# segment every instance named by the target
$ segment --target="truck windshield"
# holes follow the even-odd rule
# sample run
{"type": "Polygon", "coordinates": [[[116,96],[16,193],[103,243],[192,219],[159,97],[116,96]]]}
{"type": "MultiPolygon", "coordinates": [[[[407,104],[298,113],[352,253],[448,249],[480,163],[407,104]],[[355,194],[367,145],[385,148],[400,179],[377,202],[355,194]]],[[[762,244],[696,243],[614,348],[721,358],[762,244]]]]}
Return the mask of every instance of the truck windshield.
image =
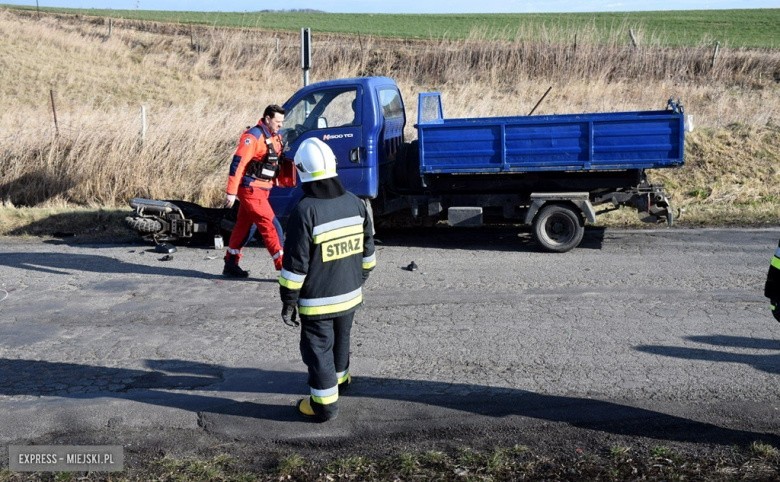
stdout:
{"type": "Polygon", "coordinates": [[[314,93],[301,99],[287,110],[285,118],[285,127],[282,132],[285,137],[287,143],[291,143],[303,133],[311,130],[352,126],[359,125],[360,122],[357,88],[348,89],[332,89],[314,93]]]}

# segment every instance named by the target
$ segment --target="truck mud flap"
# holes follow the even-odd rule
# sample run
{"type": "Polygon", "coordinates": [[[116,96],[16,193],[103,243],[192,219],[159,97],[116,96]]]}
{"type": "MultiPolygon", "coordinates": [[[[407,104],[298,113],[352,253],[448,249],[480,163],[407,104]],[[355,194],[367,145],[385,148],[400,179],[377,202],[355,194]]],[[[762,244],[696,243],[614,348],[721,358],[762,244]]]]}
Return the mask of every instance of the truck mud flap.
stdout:
{"type": "Polygon", "coordinates": [[[596,219],[596,213],[589,199],[589,193],[585,192],[571,192],[567,193],[531,193],[531,203],[525,216],[525,224],[532,224],[534,219],[541,208],[548,203],[553,202],[565,202],[570,203],[577,207],[582,213],[587,222],[594,223],[596,219]]]}

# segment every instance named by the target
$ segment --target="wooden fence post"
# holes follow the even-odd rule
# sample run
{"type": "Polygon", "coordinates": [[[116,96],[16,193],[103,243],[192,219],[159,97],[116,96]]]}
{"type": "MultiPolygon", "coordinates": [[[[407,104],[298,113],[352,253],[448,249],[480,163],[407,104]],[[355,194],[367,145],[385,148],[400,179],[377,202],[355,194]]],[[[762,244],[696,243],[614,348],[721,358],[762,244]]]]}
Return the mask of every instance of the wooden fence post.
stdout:
{"type": "Polygon", "coordinates": [[[719,53],[720,43],[721,42],[717,41],[714,49],[711,61],[711,69],[715,67],[716,59],[719,53]]]}
{"type": "Polygon", "coordinates": [[[53,115],[55,126],[55,131],[57,136],[59,136],[59,132],[58,121],[57,117],[56,110],[54,95],[53,89],[50,89],[50,96],[53,115]]]}
{"type": "Polygon", "coordinates": [[[358,33],[358,41],[361,54],[360,59],[359,75],[366,75],[363,71],[364,62],[365,56],[365,52],[360,31],[358,33]]]}
{"type": "Polygon", "coordinates": [[[142,144],[145,143],[145,139],[147,130],[147,122],[146,109],[144,105],[142,105],[141,108],[141,140],[142,144]]]}
{"type": "Polygon", "coordinates": [[[638,47],[638,43],[634,34],[633,29],[629,29],[629,35],[632,42],[633,47],[636,48],[638,47]]]}

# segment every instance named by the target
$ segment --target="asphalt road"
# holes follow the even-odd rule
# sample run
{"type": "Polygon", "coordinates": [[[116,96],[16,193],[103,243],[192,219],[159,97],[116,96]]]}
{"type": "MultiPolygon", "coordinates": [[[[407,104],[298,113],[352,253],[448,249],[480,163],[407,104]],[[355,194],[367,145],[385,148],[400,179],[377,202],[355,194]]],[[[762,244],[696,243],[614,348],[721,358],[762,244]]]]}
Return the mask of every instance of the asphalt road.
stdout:
{"type": "MultiPolygon", "coordinates": [[[[780,367],[780,325],[771,316],[762,291],[769,261],[780,237],[780,229],[732,229],[588,230],[582,247],[563,255],[538,252],[527,234],[499,228],[467,230],[440,229],[379,233],[378,266],[365,286],[365,304],[356,317],[352,350],[353,387],[342,399],[339,419],[322,425],[300,420],[293,405],[306,391],[305,367],[300,360],[297,331],[281,323],[275,270],[262,248],[248,248],[243,267],[252,270],[248,281],[222,278],[221,251],[183,246],[166,261],[145,243],[82,245],[78,240],[4,239],[0,240],[0,444],[111,444],[125,447],[127,461],[152,454],[197,455],[231,452],[260,464],[291,451],[309,453],[384,453],[394,450],[521,444],[561,451],[599,447],[620,441],[710,451],[760,440],[780,447],[779,382],[780,367]],[[403,269],[414,260],[417,271],[403,269]]],[[[2,450],[0,464],[7,467],[7,451],[2,450]]]]}

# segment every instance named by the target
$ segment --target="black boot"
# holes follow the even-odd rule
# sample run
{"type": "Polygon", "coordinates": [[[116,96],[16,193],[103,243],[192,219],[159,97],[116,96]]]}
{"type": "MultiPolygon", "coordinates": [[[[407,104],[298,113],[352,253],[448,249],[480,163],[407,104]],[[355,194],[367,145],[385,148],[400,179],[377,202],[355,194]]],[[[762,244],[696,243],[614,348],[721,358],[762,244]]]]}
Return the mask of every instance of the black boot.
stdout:
{"type": "Polygon", "coordinates": [[[240,278],[246,278],[249,276],[249,272],[240,268],[238,265],[238,259],[236,255],[227,254],[225,258],[225,263],[223,271],[223,275],[231,277],[240,278]]]}
{"type": "Polygon", "coordinates": [[[329,405],[322,405],[316,402],[312,401],[309,396],[298,401],[297,406],[299,413],[318,422],[324,422],[336,419],[339,411],[337,402],[329,405]]]}

